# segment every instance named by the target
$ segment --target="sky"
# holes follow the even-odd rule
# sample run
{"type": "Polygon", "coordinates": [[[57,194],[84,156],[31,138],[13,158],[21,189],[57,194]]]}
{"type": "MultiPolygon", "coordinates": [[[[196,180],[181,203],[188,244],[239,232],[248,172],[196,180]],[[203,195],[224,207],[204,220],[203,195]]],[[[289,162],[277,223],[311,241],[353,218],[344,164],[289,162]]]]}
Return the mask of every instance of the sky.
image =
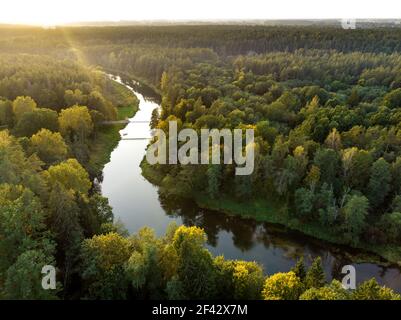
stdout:
{"type": "Polygon", "coordinates": [[[211,20],[222,19],[226,20],[235,19],[331,19],[362,18],[401,18],[401,0],[395,0],[195,0],[63,0],[0,0],[0,23],[10,23],[48,25],[76,22],[135,20],[211,20]]]}

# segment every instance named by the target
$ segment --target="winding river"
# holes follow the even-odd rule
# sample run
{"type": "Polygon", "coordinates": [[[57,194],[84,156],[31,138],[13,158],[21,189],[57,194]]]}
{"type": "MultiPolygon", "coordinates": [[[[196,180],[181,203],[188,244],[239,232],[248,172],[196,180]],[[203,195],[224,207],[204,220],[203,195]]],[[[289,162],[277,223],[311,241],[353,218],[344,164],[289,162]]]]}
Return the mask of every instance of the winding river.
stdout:
{"type": "Polygon", "coordinates": [[[103,170],[102,192],[104,196],[108,197],[116,219],[121,221],[130,232],[134,233],[144,226],[152,227],[158,235],[163,235],[168,224],[174,221],[178,224],[195,225],[202,227],[208,235],[207,247],[215,255],[223,255],[229,259],[236,259],[256,261],[262,264],[267,274],[289,271],[300,256],[304,256],[305,261],[308,265],[314,257],[321,256],[328,279],[334,278],[338,279],[342,278],[341,270],[344,265],[351,264],[355,266],[358,283],[375,276],[380,284],[385,285],[401,293],[401,270],[396,267],[387,267],[374,263],[363,263],[354,261],[363,261],[363,253],[347,248],[333,246],[278,226],[237,217],[229,216],[222,213],[201,209],[193,203],[179,203],[160,197],[157,187],[153,185],[142,176],[140,164],[145,154],[145,150],[151,135],[149,124],[152,110],[160,106],[157,101],[148,90],[143,89],[137,82],[130,80],[123,81],[120,77],[112,77],[116,81],[121,83],[134,92],[140,101],[139,110],[126,126],[120,133],[122,138],[118,145],[112,153],[110,161],[103,170]]]}

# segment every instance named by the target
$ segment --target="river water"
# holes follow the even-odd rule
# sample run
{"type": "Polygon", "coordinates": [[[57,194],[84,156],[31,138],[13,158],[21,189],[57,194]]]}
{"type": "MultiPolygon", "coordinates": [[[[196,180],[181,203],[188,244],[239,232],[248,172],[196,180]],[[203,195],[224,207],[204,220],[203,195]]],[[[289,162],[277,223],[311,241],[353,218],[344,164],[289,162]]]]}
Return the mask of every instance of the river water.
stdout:
{"type": "Polygon", "coordinates": [[[140,101],[139,110],[124,129],[120,131],[122,139],[111,155],[110,161],[103,169],[102,194],[108,198],[116,219],[120,220],[131,233],[135,233],[144,226],[148,226],[154,229],[157,235],[163,235],[169,223],[174,222],[178,224],[195,225],[203,227],[208,237],[208,249],[215,255],[223,255],[227,258],[261,262],[268,275],[278,272],[286,272],[290,270],[300,256],[304,256],[305,261],[308,265],[314,257],[321,256],[328,280],[332,278],[342,279],[341,269],[344,265],[351,264],[356,268],[356,277],[357,283],[375,277],[380,284],[385,285],[401,293],[401,270],[396,267],[387,267],[374,263],[356,263],[364,257],[363,253],[347,248],[334,246],[272,224],[261,223],[248,219],[230,216],[222,213],[201,209],[194,203],[165,199],[159,195],[158,188],[149,182],[142,176],[140,164],[145,154],[145,150],[151,135],[149,124],[152,110],[159,107],[157,100],[137,83],[131,80],[122,81],[120,77],[112,77],[117,81],[123,84],[133,91],[140,101]]]}

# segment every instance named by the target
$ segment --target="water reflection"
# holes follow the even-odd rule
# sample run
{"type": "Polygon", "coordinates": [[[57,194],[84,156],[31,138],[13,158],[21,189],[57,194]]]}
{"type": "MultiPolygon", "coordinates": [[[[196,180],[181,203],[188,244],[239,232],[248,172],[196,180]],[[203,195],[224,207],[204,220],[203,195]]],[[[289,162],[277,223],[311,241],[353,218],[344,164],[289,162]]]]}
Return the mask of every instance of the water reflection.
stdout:
{"type": "Polygon", "coordinates": [[[367,254],[347,247],[332,245],[277,225],[266,223],[256,222],[255,220],[231,216],[215,211],[200,209],[192,201],[167,198],[159,194],[159,200],[167,215],[176,218],[180,217],[183,224],[190,226],[197,226],[204,229],[208,238],[208,248],[216,255],[224,254],[227,258],[253,260],[263,264],[267,273],[284,272],[290,270],[300,257],[304,257],[306,264],[310,265],[314,258],[320,256],[328,279],[342,279],[343,275],[341,271],[344,265],[353,264],[357,271],[357,282],[359,283],[372,277],[376,277],[381,284],[386,285],[400,291],[401,287],[401,274],[399,268],[369,263],[355,263],[355,261],[365,261],[367,254]]]}

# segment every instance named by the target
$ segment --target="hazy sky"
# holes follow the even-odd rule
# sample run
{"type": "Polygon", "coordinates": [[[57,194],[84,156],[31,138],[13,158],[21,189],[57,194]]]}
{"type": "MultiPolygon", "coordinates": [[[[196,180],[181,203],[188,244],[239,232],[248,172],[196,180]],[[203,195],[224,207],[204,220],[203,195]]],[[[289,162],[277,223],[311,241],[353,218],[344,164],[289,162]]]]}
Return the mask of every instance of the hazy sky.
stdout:
{"type": "Polygon", "coordinates": [[[83,21],[104,21],[165,19],[169,20],[180,19],[202,20],[207,19],[270,19],[353,18],[401,18],[401,0],[284,0],[152,0],[21,0],[0,0],[0,23],[32,23],[41,25],[83,21]]]}

